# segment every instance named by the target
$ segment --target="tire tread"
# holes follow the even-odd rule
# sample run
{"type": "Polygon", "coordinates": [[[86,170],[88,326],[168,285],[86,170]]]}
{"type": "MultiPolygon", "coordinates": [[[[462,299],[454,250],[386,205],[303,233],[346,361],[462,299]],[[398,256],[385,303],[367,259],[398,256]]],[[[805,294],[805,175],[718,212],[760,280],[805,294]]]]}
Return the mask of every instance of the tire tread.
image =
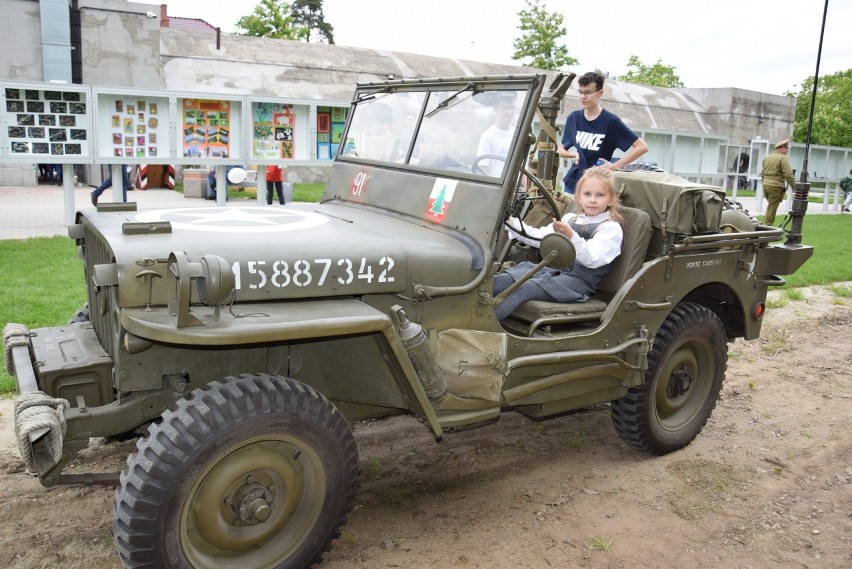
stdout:
{"type": "Polygon", "coordinates": [[[701,419],[699,424],[692,425],[695,431],[684,443],[674,448],[657,440],[647,422],[651,413],[650,400],[653,396],[650,382],[656,369],[663,364],[662,358],[671,342],[681,330],[695,323],[710,328],[716,327],[712,332],[725,338],[724,328],[718,317],[706,307],[687,301],[676,306],[665,320],[654,338],[654,343],[648,357],[648,368],[645,373],[645,382],[629,389],[627,395],[622,399],[611,402],[611,416],[614,427],[621,438],[634,449],[653,455],[663,455],[688,445],[704,427],[716,405],[721,384],[724,379],[727,356],[727,343],[721,346],[722,366],[722,378],[717,389],[711,389],[712,401],[708,411],[701,419]]]}
{"type": "Polygon", "coordinates": [[[346,490],[341,497],[340,515],[331,529],[330,536],[319,549],[308,567],[321,560],[322,553],[331,550],[334,540],[338,538],[352,508],[360,479],[360,473],[357,446],[347,422],[334,405],[312,388],[292,379],[266,374],[243,374],[193,390],[187,398],[179,400],[175,410],[163,412],[161,423],[149,425],[147,434],[137,442],[137,451],[128,457],[127,467],[120,475],[120,483],[115,494],[113,527],[118,551],[123,565],[128,568],[147,568],[162,567],[163,563],[155,546],[158,538],[158,516],[169,496],[169,490],[180,476],[184,462],[191,457],[185,449],[191,449],[224,426],[242,420],[277,412],[292,413],[307,417],[327,428],[341,445],[346,490]]]}

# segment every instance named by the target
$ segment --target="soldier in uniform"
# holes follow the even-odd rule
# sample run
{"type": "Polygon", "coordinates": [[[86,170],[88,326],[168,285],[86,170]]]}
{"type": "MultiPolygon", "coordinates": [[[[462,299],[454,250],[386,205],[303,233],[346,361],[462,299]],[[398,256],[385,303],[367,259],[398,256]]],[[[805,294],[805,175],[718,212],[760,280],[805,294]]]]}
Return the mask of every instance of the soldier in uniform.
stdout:
{"type": "Polygon", "coordinates": [[[768,203],[764,219],[765,225],[773,225],[778,207],[785,195],[785,182],[792,187],[795,182],[792,169],[787,156],[789,149],[790,139],[786,139],[776,143],[774,152],[770,154],[764,159],[761,171],[763,191],[768,203]]]}

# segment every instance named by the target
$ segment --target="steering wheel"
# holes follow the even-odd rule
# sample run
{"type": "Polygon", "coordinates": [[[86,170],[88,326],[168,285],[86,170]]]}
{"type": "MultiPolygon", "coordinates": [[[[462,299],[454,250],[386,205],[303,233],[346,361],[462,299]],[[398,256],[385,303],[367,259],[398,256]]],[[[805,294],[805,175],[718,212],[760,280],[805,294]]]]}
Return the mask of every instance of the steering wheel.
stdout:
{"type": "MultiPolygon", "coordinates": [[[[535,200],[544,198],[550,208],[552,215],[555,219],[561,219],[562,215],[558,206],[550,191],[546,188],[541,180],[527,168],[523,167],[521,171],[527,178],[529,182],[536,186],[539,190],[540,196],[531,196],[526,192],[515,201],[515,206],[509,215],[514,214],[515,209],[520,212],[529,211],[529,206],[535,200]]],[[[509,251],[514,239],[509,239],[506,243],[499,256],[501,262],[505,258],[509,251]]],[[[520,234],[526,237],[529,237],[524,229],[524,225],[522,223],[520,234]]],[[[515,230],[508,224],[508,217],[502,222],[506,227],[515,230]]],[[[523,217],[520,214],[516,216],[523,221],[523,217]]]]}
{"type": "Polygon", "coordinates": [[[471,165],[471,172],[479,174],[483,174],[483,173],[479,165],[480,162],[484,160],[496,160],[505,163],[506,161],[506,157],[501,155],[493,154],[483,154],[475,157],[471,165]]]}
{"type": "MultiPolygon", "coordinates": [[[[524,193],[523,197],[517,200],[514,210],[522,211],[530,209],[526,206],[531,205],[533,201],[543,197],[547,203],[555,219],[561,219],[562,215],[559,208],[550,191],[544,185],[541,180],[525,167],[521,170],[529,181],[539,189],[540,196],[531,197],[528,193],[524,193]],[[518,204],[524,204],[519,207],[518,204]]],[[[527,236],[522,225],[520,234],[527,236]]],[[[507,220],[504,220],[504,225],[510,227],[507,220]]]]}
{"type": "MultiPolygon", "coordinates": [[[[544,185],[542,181],[534,174],[525,167],[522,169],[522,173],[527,177],[528,181],[534,184],[540,191],[540,193],[548,204],[554,217],[557,219],[561,219],[562,215],[560,212],[559,208],[551,193],[544,185]]],[[[527,198],[528,201],[535,198],[527,198]]]]}

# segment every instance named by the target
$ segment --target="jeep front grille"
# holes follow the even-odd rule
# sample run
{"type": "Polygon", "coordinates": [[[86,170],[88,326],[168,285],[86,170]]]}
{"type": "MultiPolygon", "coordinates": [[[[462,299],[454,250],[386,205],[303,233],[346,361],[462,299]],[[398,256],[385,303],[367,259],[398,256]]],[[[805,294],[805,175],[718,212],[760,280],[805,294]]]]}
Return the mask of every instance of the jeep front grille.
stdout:
{"type": "Polygon", "coordinates": [[[116,285],[101,287],[94,287],[93,277],[95,265],[115,263],[115,259],[108,245],[101,234],[96,230],[88,220],[84,218],[84,239],[82,247],[82,254],[87,282],[90,319],[102,347],[115,360],[115,348],[118,344],[117,333],[118,322],[117,305],[117,294],[116,285]]]}

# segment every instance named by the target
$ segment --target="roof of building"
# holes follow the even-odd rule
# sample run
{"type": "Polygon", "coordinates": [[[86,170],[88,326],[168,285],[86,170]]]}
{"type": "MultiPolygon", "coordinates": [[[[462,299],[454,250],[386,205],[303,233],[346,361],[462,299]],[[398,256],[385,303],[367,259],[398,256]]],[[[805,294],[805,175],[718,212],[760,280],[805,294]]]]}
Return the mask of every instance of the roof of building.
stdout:
{"type": "Polygon", "coordinates": [[[204,20],[199,18],[190,18],[169,16],[167,20],[164,20],[165,26],[171,29],[182,30],[209,31],[215,31],[216,28],[204,20]]]}

